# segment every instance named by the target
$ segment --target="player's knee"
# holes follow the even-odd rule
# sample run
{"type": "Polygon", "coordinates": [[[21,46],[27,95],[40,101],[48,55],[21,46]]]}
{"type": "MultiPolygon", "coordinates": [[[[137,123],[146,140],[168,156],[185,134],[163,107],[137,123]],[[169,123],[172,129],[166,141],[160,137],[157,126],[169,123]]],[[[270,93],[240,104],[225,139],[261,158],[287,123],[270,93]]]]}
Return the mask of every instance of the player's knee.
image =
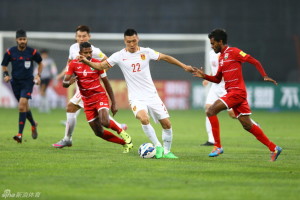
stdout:
{"type": "Polygon", "coordinates": [[[245,124],[242,124],[243,128],[247,131],[249,131],[251,129],[252,125],[253,124],[247,124],[249,123],[245,124]]]}
{"type": "Polygon", "coordinates": [[[146,125],[150,123],[149,117],[145,116],[139,116],[138,120],[140,120],[140,122],[144,125],[146,125]]]}
{"type": "Polygon", "coordinates": [[[165,123],[167,124],[162,124],[162,128],[165,129],[171,129],[172,125],[171,127],[171,123],[165,123]]]}
{"type": "Polygon", "coordinates": [[[214,111],[210,108],[206,111],[207,118],[208,117],[210,117],[215,115],[214,111]]]}
{"type": "Polygon", "coordinates": [[[103,130],[99,130],[94,132],[97,137],[103,138],[103,130]]]}
{"type": "Polygon", "coordinates": [[[101,119],[101,123],[104,127],[109,128],[110,124],[110,120],[108,119],[101,119]]]}

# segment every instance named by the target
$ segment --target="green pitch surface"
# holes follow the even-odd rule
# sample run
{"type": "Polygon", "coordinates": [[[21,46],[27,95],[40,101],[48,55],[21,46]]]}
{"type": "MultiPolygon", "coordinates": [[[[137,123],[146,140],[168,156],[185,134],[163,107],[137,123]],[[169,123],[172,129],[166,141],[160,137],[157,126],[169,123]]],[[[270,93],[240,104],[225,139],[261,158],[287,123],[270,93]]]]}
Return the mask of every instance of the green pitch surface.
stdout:
{"type": "MultiPolygon", "coordinates": [[[[221,136],[225,154],[212,158],[207,156],[213,147],[204,147],[199,145],[207,141],[207,136],[205,130],[205,116],[203,111],[170,111],[174,134],[172,152],[180,158],[176,160],[160,159],[142,159],[137,155],[138,148],[141,144],[149,141],[143,132],[139,123],[128,110],[120,110],[115,118],[120,122],[128,123],[128,133],[133,137],[134,149],[128,154],[123,154],[121,146],[104,141],[93,134],[85,119],[84,113],[81,111],[73,138],[73,147],[61,149],[54,149],[51,144],[59,141],[64,135],[64,126],[59,123],[66,118],[64,110],[55,110],[50,114],[40,114],[33,108],[33,114],[38,124],[39,136],[37,140],[31,139],[30,124],[27,120],[22,144],[17,144],[12,138],[17,132],[17,125],[18,111],[14,109],[0,109],[0,199],[5,191],[10,190],[10,195],[33,195],[32,199],[98,199],[113,200],[117,199],[144,200],[174,199],[178,200],[197,199],[263,200],[272,199],[294,200],[299,198],[300,186],[300,113],[294,112],[270,112],[254,111],[253,119],[257,121],[271,140],[282,147],[283,151],[276,162],[269,162],[269,151],[250,134],[243,130],[237,120],[230,119],[225,112],[220,114],[221,136]]],[[[161,139],[161,129],[159,125],[152,123],[157,132],[159,139],[161,139]]]]}

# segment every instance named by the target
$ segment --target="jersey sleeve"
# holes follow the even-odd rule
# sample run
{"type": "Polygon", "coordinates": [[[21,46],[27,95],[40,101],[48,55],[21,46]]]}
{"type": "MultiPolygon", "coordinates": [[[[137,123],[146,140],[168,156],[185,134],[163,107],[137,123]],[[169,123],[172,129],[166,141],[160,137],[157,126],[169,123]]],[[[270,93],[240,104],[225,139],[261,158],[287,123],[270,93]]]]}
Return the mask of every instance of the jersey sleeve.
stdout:
{"type": "Polygon", "coordinates": [[[1,65],[4,66],[8,66],[9,63],[11,59],[9,48],[4,55],[1,65]]]}
{"type": "Polygon", "coordinates": [[[76,58],[77,55],[78,57],[79,53],[78,51],[77,53],[74,47],[74,43],[71,47],[70,45],[69,51],[69,55],[68,59],[71,60],[77,59],[76,58]]]}
{"type": "Polygon", "coordinates": [[[74,71],[74,64],[75,66],[74,62],[70,62],[68,66],[66,68],[65,75],[72,75],[74,71]]]}
{"type": "Polygon", "coordinates": [[[35,50],[33,51],[36,51],[34,54],[32,59],[36,62],[39,63],[42,61],[42,57],[41,57],[40,53],[35,50]]]}
{"type": "Polygon", "coordinates": [[[99,48],[93,47],[93,54],[92,52],[93,58],[100,60],[101,62],[105,57],[106,56],[99,48]]]}
{"type": "Polygon", "coordinates": [[[121,53],[117,52],[113,54],[106,60],[111,67],[119,63],[120,58],[120,54],[121,53]]]}
{"type": "Polygon", "coordinates": [[[234,55],[237,61],[243,62],[247,62],[247,58],[248,59],[250,55],[237,48],[235,48],[234,51],[234,55]]]}
{"type": "Polygon", "coordinates": [[[148,48],[149,56],[151,60],[158,60],[158,59],[160,55],[160,53],[150,48],[148,48]]]}

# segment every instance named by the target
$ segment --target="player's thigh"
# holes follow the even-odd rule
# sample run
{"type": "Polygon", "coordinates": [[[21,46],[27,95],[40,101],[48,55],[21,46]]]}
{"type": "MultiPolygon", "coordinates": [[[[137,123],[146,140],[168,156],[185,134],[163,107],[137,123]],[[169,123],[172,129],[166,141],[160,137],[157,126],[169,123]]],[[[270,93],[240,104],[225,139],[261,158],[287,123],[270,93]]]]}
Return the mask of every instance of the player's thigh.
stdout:
{"type": "Polygon", "coordinates": [[[226,104],[222,101],[220,100],[222,99],[219,99],[213,103],[207,110],[206,112],[207,116],[211,116],[216,115],[221,111],[224,110],[228,109],[227,108],[226,104]]]}
{"type": "Polygon", "coordinates": [[[132,111],[134,115],[137,119],[149,118],[148,113],[148,109],[145,101],[133,100],[135,101],[130,101],[130,106],[132,111]]]}

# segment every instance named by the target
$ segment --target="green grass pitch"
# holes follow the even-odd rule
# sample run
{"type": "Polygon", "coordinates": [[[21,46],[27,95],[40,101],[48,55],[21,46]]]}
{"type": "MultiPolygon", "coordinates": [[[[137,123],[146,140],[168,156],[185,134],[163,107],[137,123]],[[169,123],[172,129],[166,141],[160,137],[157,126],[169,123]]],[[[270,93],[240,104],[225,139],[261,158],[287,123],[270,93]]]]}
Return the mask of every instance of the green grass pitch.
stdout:
{"type": "MultiPolygon", "coordinates": [[[[82,110],[73,137],[73,147],[61,149],[55,149],[50,145],[60,140],[64,135],[64,127],[59,122],[65,119],[65,110],[53,110],[51,114],[41,114],[33,108],[33,114],[38,124],[39,137],[36,141],[31,138],[30,123],[26,122],[22,144],[18,144],[11,139],[17,132],[17,123],[18,113],[17,109],[2,109],[0,111],[0,199],[5,190],[9,189],[11,194],[20,192],[35,193],[40,192],[40,197],[32,197],[31,199],[81,199],[120,200],[126,199],[135,200],[150,200],[169,199],[175,200],[202,199],[259,200],[276,199],[293,200],[299,198],[300,188],[300,112],[274,112],[254,111],[253,119],[257,121],[271,140],[283,148],[283,151],[276,162],[269,162],[269,150],[250,134],[242,129],[237,120],[230,119],[225,112],[220,113],[219,117],[221,129],[221,137],[225,153],[216,158],[209,158],[208,154],[212,148],[199,146],[207,140],[205,129],[205,116],[204,111],[195,110],[183,111],[170,111],[174,134],[172,149],[173,153],[181,158],[175,160],[161,159],[142,159],[137,155],[138,148],[143,142],[150,142],[143,132],[139,123],[133,116],[132,112],[128,110],[120,110],[115,118],[120,122],[127,123],[129,128],[127,132],[133,137],[134,149],[128,154],[123,154],[121,146],[107,142],[95,136],[86,121],[82,110]]],[[[161,129],[159,125],[152,123],[160,140],[161,138],[161,129]]]]}

